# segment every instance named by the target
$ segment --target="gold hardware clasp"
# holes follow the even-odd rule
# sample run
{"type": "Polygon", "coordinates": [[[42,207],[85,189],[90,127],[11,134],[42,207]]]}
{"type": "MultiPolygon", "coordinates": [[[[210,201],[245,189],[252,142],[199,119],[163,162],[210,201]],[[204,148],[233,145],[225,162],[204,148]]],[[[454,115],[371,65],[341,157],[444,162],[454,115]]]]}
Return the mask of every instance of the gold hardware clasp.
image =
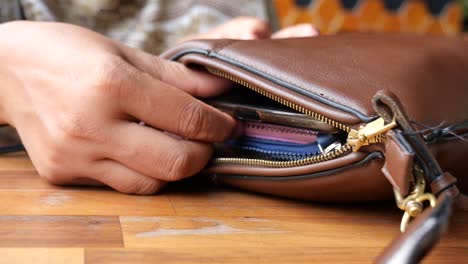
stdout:
{"type": "Polygon", "coordinates": [[[427,201],[429,202],[431,207],[435,207],[436,203],[436,199],[434,195],[430,193],[424,193],[425,189],[425,182],[422,171],[416,168],[415,170],[416,181],[410,194],[406,197],[404,197],[394,188],[394,192],[397,205],[401,210],[405,211],[402,220],[400,227],[401,232],[405,231],[409,223],[412,219],[420,214],[424,209],[424,202],[427,201]]]}
{"type": "Polygon", "coordinates": [[[359,130],[351,130],[348,135],[348,139],[347,140],[348,144],[352,146],[354,152],[358,151],[362,147],[374,143],[381,142],[383,134],[388,131],[397,126],[396,120],[394,118],[389,124],[385,124],[384,118],[379,118],[369,123],[364,126],[361,126],[359,130]]]}

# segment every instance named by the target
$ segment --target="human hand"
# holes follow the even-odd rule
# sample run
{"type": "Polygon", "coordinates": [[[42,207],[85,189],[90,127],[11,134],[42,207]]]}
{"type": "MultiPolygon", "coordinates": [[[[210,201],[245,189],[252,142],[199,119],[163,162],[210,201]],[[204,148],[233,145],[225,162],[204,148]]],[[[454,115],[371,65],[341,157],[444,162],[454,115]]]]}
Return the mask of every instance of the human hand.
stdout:
{"type": "Polygon", "coordinates": [[[312,37],[319,34],[318,30],[310,24],[300,24],[282,29],[274,33],[271,32],[270,25],[265,21],[261,19],[253,17],[238,17],[216,27],[205,33],[189,36],[180,41],[185,41],[195,39],[220,39],[224,38],[231,39],[253,39],[276,38],[312,37]]]}
{"type": "Polygon", "coordinates": [[[212,96],[222,92],[226,82],[218,78],[122,45],[96,33],[76,26],[56,23],[22,22],[12,22],[0,26],[0,36],[9,36],[0,39],[0,118],[16,128],[39,174],[55,184],[105,184],[123,193],[150,194],[158,191],[165,182],[178,180],[195,174],[205,166],[212,154],[210,143],[225,140],[232,132],[235,122],[231,117],[201,102],[190,95],[199,97],[212,96]],[[148,126],[138,125],[141,120],[148,126]]]}
{"type": "Polygon", "coordinates": [[[271,35],[271,38],[292,38],[307,37],[311,37],[318,36],[319,32],[315,27],[310,24],[302,23],[304,24],[298,24],[293,26],[287,27],[276,32],[271,35]]]}

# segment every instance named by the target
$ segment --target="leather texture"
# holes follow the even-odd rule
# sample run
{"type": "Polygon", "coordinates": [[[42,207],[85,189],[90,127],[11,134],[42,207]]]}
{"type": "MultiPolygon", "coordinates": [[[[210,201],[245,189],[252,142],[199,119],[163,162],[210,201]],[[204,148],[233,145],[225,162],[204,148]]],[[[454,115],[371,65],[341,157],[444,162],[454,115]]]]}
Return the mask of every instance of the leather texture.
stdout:
{"type": "MultiPolygon", "coordinates": [[[[444,191],[449,187],[454,185],[457,183],[457,179],[448,172],[444,172],[441,176],[437,178],[430,184],[431,188],[431,191],[435,194],[439,194],[444,191]]],[[[454,192],[453,196],[457,196],[459,194],[454,192]]]]}
{"type": "MultiPolygon", "coordinates": [[[[467,92],[462,85],[468,82],[466,71],[468,64],[467,42],[460,39],[450,39],[442,37],[425,37],[398,35],[349,34],[312,38],[273,40],[229,40],[197,41],[185,43],[162,55],[168,58],[181,52],[198,49],[209,52],[211,56],[218,54],[238,63],[248,66],[328,100],[350,108],[366,116],[376,116],[371,104],[372,97],[380,90],[391,90],[402,101],[413,120],[429,125],[438,125],[441,120],[451,124],[466,120],[468,113],[466,105],[467,92]],[[445,109],[441,112],[437,105],[443,105],[445,109]],[[449,96],[440,96],[444,92],[449,96]]],[[[327,114],[328,107],[324,106],[321,113],[327,114]]]]}
{"type": "Polygon", "coordinates": [[[281,177],[257,176],[246,175],[240,168],[238,174],[215,174],[215,180],[244,189],[253,191],[266,193],[298,199],[333,202],[344,202],[367,201],[388,199],[392,194],[392,190],[390,185],[384,176],[378,176],[383,165],[382,155],[379,153],[373,153],[363,160],[350,165],[308,174],[281,177]],[[384,186],[388,188],[382,188],[384,186]]]}
{"type": "MultiPolygon", "coordinates": [[[[273,40],[203,40],[184,43],[161,55],[188,65],[196,65],[214,68],[252,84],[274,95],[356,128],[378,117],[372,106],[372,97],[380,90],[389,90],[398,97],[407,111],[409,119],[417,124],[424,124],[420,129],[446,124],[458,124],[468,121],[468,88],[468,55],[465,51],[468,46],[468,42],[455,38],[400,35],[345,34],[312,38],[273,40]]],[[[209,167],[208,171],[216,176],[219,181],[250,190],[302,199],[329,201],[379,200],[392,198],[391,187],[382,174],[383,158],[366,162],[352,161],[347,163],[342,158],[326,162],[327,166],[321,164],[298,168],[278,169],[257,168],[230,165],[209,167]],[[305,175],[321,175],[317,177],[300,177],[305,175]]],[[[457,176],[468,170],[468,163],[464,161],[468,153],[468,144],[457,140],[435,142],[430,148],[444,169],[457,176]]],[[[382,145],[360,149],[360,161],[377,153],[386,152],[382,145]]],[[[468,179],[459,179],[460,190],[468,191],[468,179]]]]}
{"type": "Polygon", "coordinates": [[[259,88],[275,96],[357,129],[379,116],[384,118],[387,123],[396,120],[398,126],[387,133],[387,143],[362,148],[356,153],[349,153],[339,158],[311,165],[289,168],[270,168],[235,165],[212,165],[206,170],[215,180],[249,190],[300,199],[327,201],[358,201],[381,200],[391,197],[392,186],[404,195],[408,194],[414,177],[414,170],[421,170],[426,182],[438,197],[436,207],[426,210],[411,223],[407,231],[395,239],[379,257],[376,263],[417,263],[433,248],[446,228],[454,202],[461,208],[467,208],[468,200],[459,190],[468,191],[468,179],[460,177],[468,170],[468,164],[465,160],[468,153],[468,144],[453,134],[465,136],[468,131],[468,55],[465,51],[468,45],[464,39],[397,35],[347,34],[333,36],[299,39],[241,41],[231,40],[185,42],[162,56],[187,64],[213,68],[259,88]],[[420,130],[429,135],[424,140],[420,130]]]}
{"type": "Polygon", "coordinates": [[[387,140],[385,150],[385,163],[382,169],[382,171],[394,188],[404,196],[408,195],[409,191],[410,183],[413,177],[414,158],[415,154],[409,144],[401,133],[396,134],[395,132],[389,131],[386,135],[387,140]]]}
{"type": "MultiPolygon", "coordinates": [[[[416,132],[413,125],[408,118],[408,115],[398,98],[392,92],[386,91],[380,91],[371,99],[375,110],[381,116],[388,121],[393,120],[397,121],[398,127],[387,133],[390,139],[387,143],[386,153],[393,150],[392,143],[399,143],[400,147],[405,149],[400,151],[404,157],[405,152],[413,153],[414,161],[415,165],[413,167],[414,174],[422,174],[424,183],[430,185],[432,193],[439,196],[434,209],[430,209],[418,216],[412,227],[396,239],[384,252],[379,259],[377,263],[418,263],[436,244],[444,232],[448,223],[454,200],[460,200],[460,192],[456,185],[456,179],[449,172],[444,172],[428,147],[422,136],[416,132]]],[[[408,200],[405,206],[406,213],[409,213],[409,203],[418,203],[418,199],[426,199],[424,196],[425,189],[423,188],[421,193],[415,190],[408,196],[408,200]]],[[[393,167],[403,163],[399,157],[395,158],[387,155],[386,164],[383,169],[385,174],[385,167],[393,167]]],[[[393,178],[399,175],[389,175],[393,178]]]]}

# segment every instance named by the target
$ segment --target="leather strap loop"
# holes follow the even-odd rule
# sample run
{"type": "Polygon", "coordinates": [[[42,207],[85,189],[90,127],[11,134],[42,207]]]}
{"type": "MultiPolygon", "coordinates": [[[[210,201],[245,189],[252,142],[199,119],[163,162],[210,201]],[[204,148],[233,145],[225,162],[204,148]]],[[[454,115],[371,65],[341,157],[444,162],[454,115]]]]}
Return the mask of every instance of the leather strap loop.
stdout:
{"type": "Polygon", "coordinates": [[[428,148],[425,142],[420,135],[416,133],[407,115],[404,111],[401,103],[396,96],[392,92],[383,90],[385,91],[379,91],[373,98],[373,104],[375,111],[379,113],[387,122],[394,118],[402,129],[408,141],[413,148],[416,154],[416,158],[419,165],[423,169],[425,178],[427,183],[430,184],[438,177],[444,173],[428,148]]]}
{"type": "Polygon", "coordinates": [[[403,197],[409,195],[410,183],[414,179],[413,175],[414,157],[415,154],[413,150],[402,135],[400,131],[390,131],[386,134],[387,140],[385,148],[385,162],[382,171],[392,185],[403,197]]]}
{"type": "MultiPolygon", "coordinates": [[[[405,138],[415,155],[415,165],[421,168],[426,183],[430,184],[432,192],[439,195],[439,197],[435,207],[426,210],[412,222],[408,230],[394,240],[386,249],[377,260],[377,263],[415,263],[420,261],[436,244],[445,230],[448,223],[454,201],[459,198],[459,191],[455,184],[457,180],[447,172],[443,172],[420,134],[416,133],[398,98],[392,93],[388,91],[380,91],[373,97],[373,105],[375,110],[389,123],[394,118],[402,130],[405,138]]],[[[404,160],[401,155],[396,155],[389,152],[390,157],[397,161],[404,160]]],[[[403,179],[399,181],[404,183],[404,172],[400,172],[396,169],[392,171],[398,172],[403,179]]],[[[399,164],[386,164],[386,167],[397,166],[399,164]]],[[[390,143],[389,150],[395,150],[390,143]]],[[[406,185],[400,183],[400,187],[406,185]]],[[[399,142],[393,141],[394,144],[399,142]]],[[[398,174],[394,173],[393,177],[398,174]]]]}
{"type": "Polygon", "coordinates": [[[458,188],[453,188],[449,189],[450,187],[454,187],[457,182],[457,179],[448,172],[446,172],[434,180],[431,184],[431,188],[432,192],[436,195],[444,191],[446,191],[450,192],[453,197],[459,196],[459,192],[458,188]]]}
{"type": "Polygon", "coordinates": [[[468,211],[468,196],[464,194],[460,194],[456,203],[457,209],[465,211],[468,211]]]}

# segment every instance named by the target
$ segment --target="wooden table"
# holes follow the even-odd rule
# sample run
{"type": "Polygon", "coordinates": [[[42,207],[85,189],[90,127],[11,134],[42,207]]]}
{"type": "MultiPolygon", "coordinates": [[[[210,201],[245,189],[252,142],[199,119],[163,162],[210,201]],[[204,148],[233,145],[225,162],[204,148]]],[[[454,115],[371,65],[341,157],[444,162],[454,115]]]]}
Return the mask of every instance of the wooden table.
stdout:
{"type": "MultiPolygon", "coordinates": [[[[68,188],[50,185],[38,177],[27,157],[22,154],[0,158],[0,263],[85,263],[89,264],[116,263],[369,263],[398,232],[401,214],[392,204],[356,205],[327,205],[294,201],[212,186],[201,180],[190,180],[172,185],[163,194],[154,196],[135,196],[120,194],[108,189],[78,187],[68,188]]],[[[457,212],[448,234],[424,263],[463,263],[468,261],[468,213],[457,212]]]]}

